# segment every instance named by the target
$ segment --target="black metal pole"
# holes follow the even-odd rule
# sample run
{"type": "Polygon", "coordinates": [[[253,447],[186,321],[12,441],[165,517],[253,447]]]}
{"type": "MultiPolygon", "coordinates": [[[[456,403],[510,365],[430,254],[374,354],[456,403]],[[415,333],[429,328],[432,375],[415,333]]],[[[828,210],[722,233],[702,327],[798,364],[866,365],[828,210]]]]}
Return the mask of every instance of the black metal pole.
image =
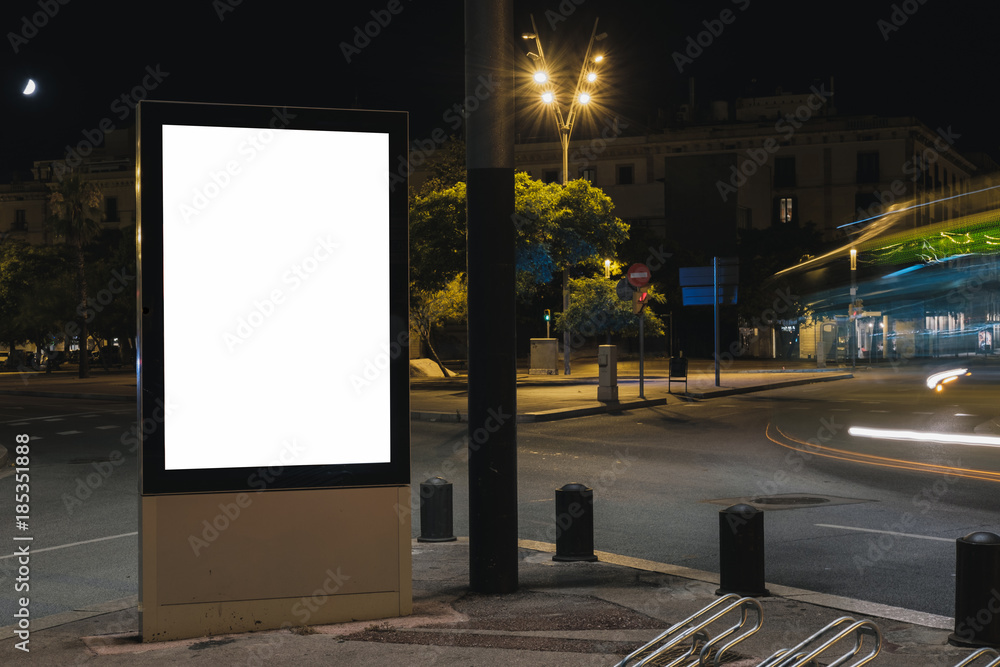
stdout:
{"type": "Polygon", "coordinates": [[[516,383],[514,234],[514,130],[513,17],[512,0],[465,0],[466,75],[468,339],[469,353],[469,524],[470,546],[470,589],[486,593],[509,593],[518,588],[516,429],[516,383]]]}
{"type": "Polygon", "coordinates": [[[644,399],[644,317],[644,313],[640,310],[639,317],[639,398],[644,399]]]}
{"type": "Polygon", "coordinates": [[[713,257],[713,291],[714,297],[713,301],[714,317],[714,339],[715,361],[715,386],[721,386],[720,379],[719,346],[719,301],[720,297],[719,293],[718,274],[718,257],[713,257]]]}

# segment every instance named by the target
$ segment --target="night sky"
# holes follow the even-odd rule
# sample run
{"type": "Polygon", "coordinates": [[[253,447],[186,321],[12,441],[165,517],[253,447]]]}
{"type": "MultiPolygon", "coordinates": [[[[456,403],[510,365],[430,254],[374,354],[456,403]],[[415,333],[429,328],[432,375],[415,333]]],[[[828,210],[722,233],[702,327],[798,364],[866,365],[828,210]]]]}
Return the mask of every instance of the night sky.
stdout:
{"type": "MultiPolygon", "coordinates": [[[[4,0],[0,15],[2,78],[0,82],[0,180],[7,181],[14,170],[27,171],[32,159],[56,158],[102,126],[124,127],[134,122],[133,92],[153,99],[247,104],[408,110],[413,140],[428,136],[436,128],[453,129],[445,114],[464,98],[464,4],[456,1],[380,0],[333,4],[223,0],[169,3],[71,0],[4,0]],[[378,16],[389,21],[359,49],[351,42],[378,16]],[[40,86],[34,98],[19,93],[30,76],[40,86]]],[[[1000,161],[1000,126],[994,118],[994,87],[1000,51],[994,46],[1000,3],[982,0],[948,4],[943,1],[813,3],[753,0],[716,0],[712,2],[636,2],[632,0],[514,1],[516,35],[530,30],[529,14],[533,12],[548,57],[561,57],[575,74],[596,16],[609,37],[599,44],[608,52],[601,104],[638,128],[654,123],[658,111],[686,101],[692,76],[698,101],[773,94],[778,86],[786,92],[808,92],[809,86],[834,80],[839,113],[915,115],[932,128],[951,126],[963,151],[985,151],[1000,161]],[[678,63],[675,52],[695,57],[678,63]]],[[[526,66],[529,43],[516,38],[517,64],[526,66]]],[[[519,129],[530,134],[526,119],[518,118],[519,129]]]]}

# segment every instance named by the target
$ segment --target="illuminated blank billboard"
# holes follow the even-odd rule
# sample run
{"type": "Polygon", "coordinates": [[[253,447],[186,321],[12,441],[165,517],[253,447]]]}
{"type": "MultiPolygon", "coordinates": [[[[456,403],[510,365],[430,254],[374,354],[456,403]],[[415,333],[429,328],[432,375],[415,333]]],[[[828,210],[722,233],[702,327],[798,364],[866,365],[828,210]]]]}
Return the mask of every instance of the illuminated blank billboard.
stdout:
{"type": "Polygon", "coordinates": [[[406,345],[406,191],[392,171],[406,151],[405,115],[397,113],[160,103],[142,103],[139,119],[140,299],[140,415],[144,493],[408,483],[408,375],[406,345]]]}

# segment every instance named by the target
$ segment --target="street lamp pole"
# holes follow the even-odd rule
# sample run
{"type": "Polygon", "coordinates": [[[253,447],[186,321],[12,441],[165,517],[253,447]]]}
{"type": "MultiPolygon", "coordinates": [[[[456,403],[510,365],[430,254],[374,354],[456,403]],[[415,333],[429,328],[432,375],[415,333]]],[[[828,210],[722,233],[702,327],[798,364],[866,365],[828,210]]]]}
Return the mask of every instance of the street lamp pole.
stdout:
{"type": "Polygon", "coordinates": [[[851,338],[852,342],[850,351],[852,364],[852,374],[855,370],[855,364],[858,342],[856,316],[853,314],[856,301],[857,290],[856,275],[856,270],[857,250],[851,247],[850,252],[851,299],[849,310],[851,317],[850,325],[851,327],[851,338]]]}
{"type": "MultiPolygon", "coordinates": [[[[596,18],[582,66],[581,67],[568,111],[564,117],[553,90],[546,88],[542,95],[542,100],[552,109],[559,133],[562,155],[562,172],[561,183],[565,186],[569,181],[568,168],[568,154],[571,135],[579,108],[590,102],[592,86],[597,77],[596,73],[591,67],[593,45],[606,37],[606,33],[597,34],[598,20],[596,18]]],[[[529,56],[540,64],[533,77],[535,82],[540,85],[546,85],[550,80],[549,68],[546,63],[542,44],[533,15],[531,15],[532,33],[523,34],[521,38],[534,40],[538,50],[537,54],[529,52],[529,56]]],[[[564,328],[563,344],[564,352],[564,375],[570,375],[570,331],[564,328]]],[[[563,269],[563,313],[568,312],[570,303],[569,282],[569,266],[563,269]]],[[[598,64],[604,59],[601,55],[592,60],[598,64]]]]}

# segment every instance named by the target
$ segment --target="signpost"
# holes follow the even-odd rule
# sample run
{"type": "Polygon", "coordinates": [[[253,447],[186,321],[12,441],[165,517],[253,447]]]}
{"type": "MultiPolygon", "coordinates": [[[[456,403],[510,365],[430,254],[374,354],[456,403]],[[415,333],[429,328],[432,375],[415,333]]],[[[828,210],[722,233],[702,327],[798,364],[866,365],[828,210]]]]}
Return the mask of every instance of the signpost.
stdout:
{"type": "Polygon", "coordinates": [[[616,286],[616,293],[620,300],[633,300],[633,311],[639,318],[638,324],[639,332],[639,398],[645,398],[644,393],[644,321],[643,310],[649,302],[648,290],[645,286],[649,283],[651,275],[648,267],[640,262],[631,265],[625,275],[616,286]]]}
{"type": "Polygon", "coordinates": [[[713,304],[714,327],[715,386],[720,386],[719,344],[719,314],[718,310],[720,303],[727,305],[735,305],[737,301],[738,281],[738,260],[734,258],[723,258],[713,257],[713,264],[708,267],[681,268],[679,276],[684,306],[713,304]]]}

